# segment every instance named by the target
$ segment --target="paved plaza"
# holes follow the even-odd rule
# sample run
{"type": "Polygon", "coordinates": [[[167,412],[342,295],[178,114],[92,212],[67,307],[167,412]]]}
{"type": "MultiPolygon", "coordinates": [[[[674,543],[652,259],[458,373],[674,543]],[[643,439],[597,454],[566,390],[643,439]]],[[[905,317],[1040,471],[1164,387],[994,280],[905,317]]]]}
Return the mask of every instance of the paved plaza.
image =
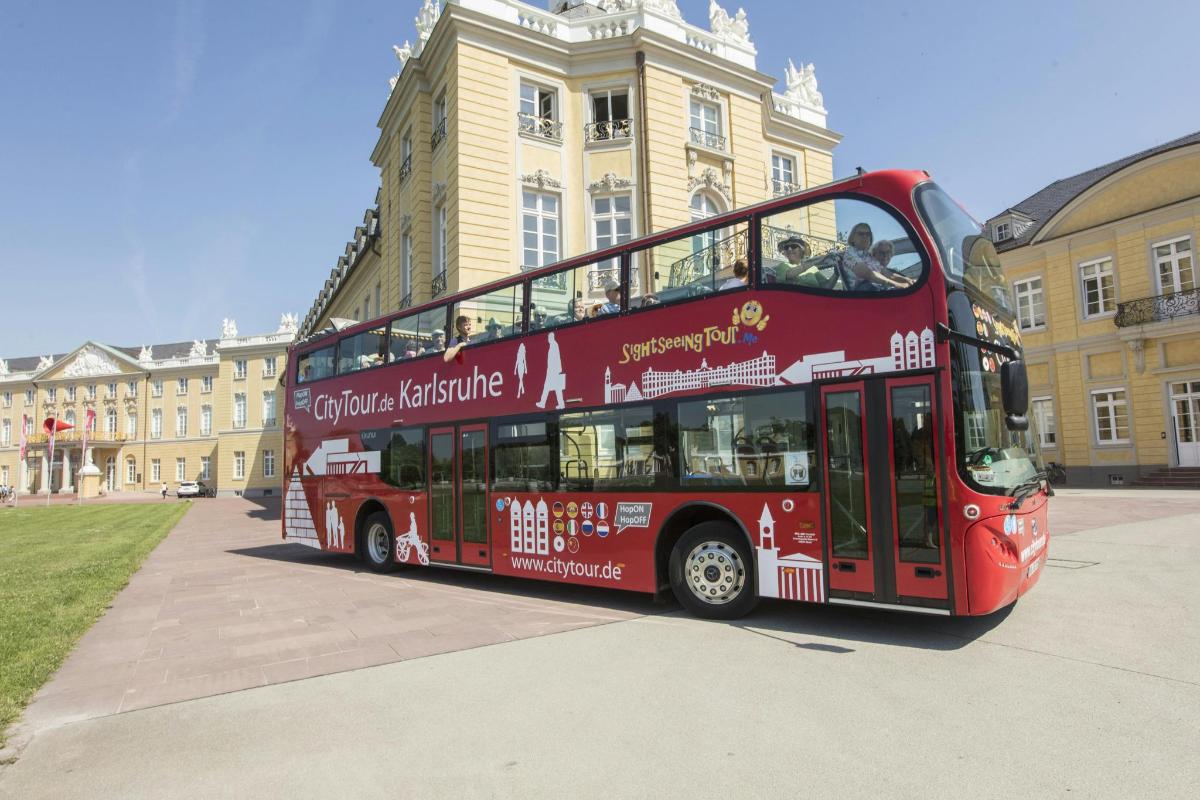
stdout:
{"type": "Polygon", "coordinates": [[[1200,493],[1067,489],[1051,502],[1051,559],[1039,587],[1012,609],[984,619],[949,619],[770,602],[739,623],[702,622],[644,596],[434,570],[373,576],[351,559],[279,542],[278,508],[241,499],[199,500],[35,699],[13,734],[19,757],[0,771],[0,797],[440,797],[850,796],[963,796],[1190,797],[1200,794],[1200,587],[1200,493]]]}

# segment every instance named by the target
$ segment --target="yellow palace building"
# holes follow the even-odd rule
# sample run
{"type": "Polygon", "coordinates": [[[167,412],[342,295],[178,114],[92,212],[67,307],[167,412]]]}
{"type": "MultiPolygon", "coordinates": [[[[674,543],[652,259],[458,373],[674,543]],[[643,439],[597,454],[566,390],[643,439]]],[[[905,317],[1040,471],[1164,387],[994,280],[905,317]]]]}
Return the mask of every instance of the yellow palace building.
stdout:
{"type": "MultiPolygon", "coordinates": [[[[705,25],[684,20],[675,0],[605,0],[533,4],[509,0],[425,0],[418,10],[413,37],[394,47],[399,68],[383,101],[378,140],[371,157],[381,176],[377,198],[329,274],[299,329],[301,337],[323,328],[335,318],[361,320],[397,310],[527,269],[832,180],[832,152],[842,137],[826,126],[826,108],[812,64],[786,64],[784,92],[776,93],[777,78],[760,72],[746,12],[730,13],[713,1],[705,25]]],[[[832,219],[797,218],[795,233],[832,236],[832,219]]],[[[603,300],[603,274],[597,271],[589,300],[603,300]]]]}
{"type": "Polygon", "coordinates": [[[1037,419],[1044,458],[1067,465],[1068,483],[1109,485],[1135,483],[1200,487],[1200,268],[1196,264],[1197,235],[1200,230],[1200,133],[1195,133],[1051,184],[988,221],[988,227],[1012,286],[1013,300],[1026,348],[1033,413],[1037,419]]]}
{"type": "Polygon", "coordinates": [[[296,336],[296,318],[285,314],[276,332],[239,337],[235,322],[225,319],[219,339],[135,347],[115,347],[90,340],[68,354],[0,359],[0,485],[16,487],[21,494],[83,494],[155,491],[165,482],[172,493],[182,481],[199,481],[223,494],[266,495],[278,493],[283,454],[281,384],[286,366],[286,349],[296,336]],[[52,460],[43,422],[51,416],[75,426],[57,434],[52,460]],[[94,414],[94,425],[84,450],[82,432],[89,410],[94,414]],[[18,458],[22,424],[28,444],[24,461],[18,458]]]}

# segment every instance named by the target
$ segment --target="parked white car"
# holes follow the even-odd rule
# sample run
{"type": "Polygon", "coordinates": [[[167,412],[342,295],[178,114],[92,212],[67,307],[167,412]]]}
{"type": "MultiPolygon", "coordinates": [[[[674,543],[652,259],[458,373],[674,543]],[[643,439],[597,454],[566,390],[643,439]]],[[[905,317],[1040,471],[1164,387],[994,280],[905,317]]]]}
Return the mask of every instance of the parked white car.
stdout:
{"type": "Polygon", "coordinates": [[[176,496],[180,498],[189,497],[216,497],[216,488],[207,485],[201,481],[182,481],[176,491],[176,496]]]}

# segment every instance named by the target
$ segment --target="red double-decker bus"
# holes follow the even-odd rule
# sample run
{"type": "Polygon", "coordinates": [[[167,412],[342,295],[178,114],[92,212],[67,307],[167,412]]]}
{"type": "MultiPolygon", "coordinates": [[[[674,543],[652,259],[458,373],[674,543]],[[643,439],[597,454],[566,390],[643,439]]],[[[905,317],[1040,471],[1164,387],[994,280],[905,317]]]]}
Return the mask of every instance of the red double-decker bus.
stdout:
{"type": "MultiPolygon", "coordinates": [[[[761,597],[974,615],[990,613],[1015,601],[1037,581],[1047,550],[1046,483],[1027,418],[1028,389],[1010,297],[994,249],[978,225],[923,172],[887,171],[864,174],[561,262],[371,322],[334,324],[293,346],[286,405],[285,539],[330,551],[356,554],[375,570],[420,564],[645,592],[667,591],[697,615],[729,619],[747,613],[761,597]]],[[[532,233],[523,246],[543,246],[532,233]]]]}

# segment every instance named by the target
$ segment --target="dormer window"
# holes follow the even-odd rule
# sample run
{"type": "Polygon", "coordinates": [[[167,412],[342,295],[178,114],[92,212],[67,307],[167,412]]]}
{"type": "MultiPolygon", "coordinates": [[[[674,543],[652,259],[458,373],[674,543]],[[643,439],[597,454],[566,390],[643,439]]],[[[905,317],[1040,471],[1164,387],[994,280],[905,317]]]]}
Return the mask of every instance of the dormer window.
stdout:
{"type": "Polygon", "coordinates": [[[1012,238],[1012,232],[1011,222],[1007,221],[999,222],[993,224],[993,242],[1001,242],[1012,238]]]}

